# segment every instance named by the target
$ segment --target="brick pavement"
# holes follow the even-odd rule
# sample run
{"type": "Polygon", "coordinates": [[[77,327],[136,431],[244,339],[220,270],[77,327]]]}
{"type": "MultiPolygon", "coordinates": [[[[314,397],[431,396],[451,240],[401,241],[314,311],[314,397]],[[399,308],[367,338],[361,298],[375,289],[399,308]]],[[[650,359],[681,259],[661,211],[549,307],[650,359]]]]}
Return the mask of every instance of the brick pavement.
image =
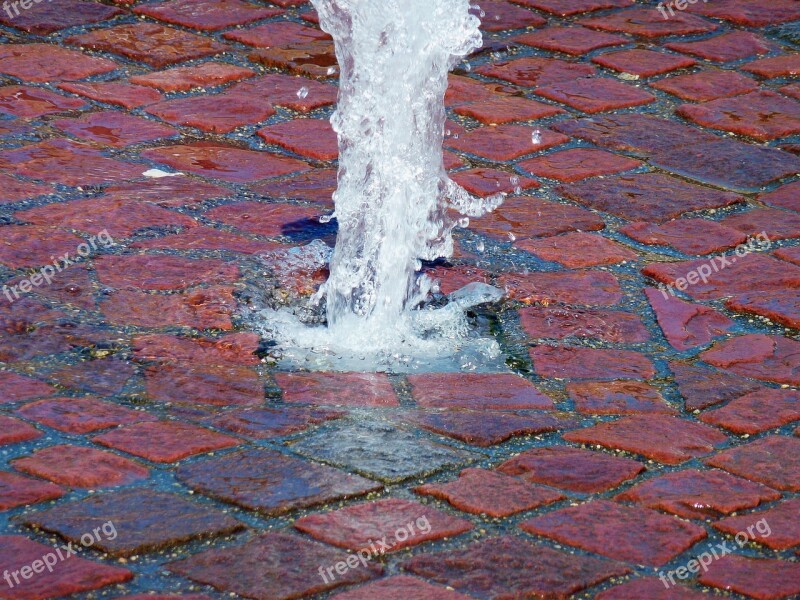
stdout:
{"type": "Polygon", "coordinates": [[[0,301],[0,575],[17,571],[110,520],[118,532],[49,572],[21,571],[19,586],[0,581],[0,598],[175,598],[498,599],[502,598],[695,599],[716,592],[732,598],[778,599],[800,597],[800,426],[799,395],[800,181],[800,1],[710,0],[659,11],[656,1],[614,0],[484,0],[485,44],[451,77],[446,162],[456,180],[475,193],[511,192],[505,206],[460,233],[453,261],[430,266],[446,293],[477,279],[507,288],[509,300],[484,311],[515,375],[279,373],[247,320],[247,309],[269,299],[288,301],[311,294],[326,275],[281,268],[287,249],[319,237],[331,243],[335,231],[317,218],[330,211],[337,146],[327,121],[337,94],[333,47],[304,0],[51,0],[3,5],[0,22],[0,277],[6,286],[0,301]],[[666,589],[657,573],[675,570],[723,543],[733,551],[666,589]],[[393,547],[364,562],[351,552],[385,536],[393,547]],[[771,525],[740,546],[733,537],[762,519],[771,525]],[[145,178],[148,169],[183,173],[175,177],[145,178]],[[90,237],[114,241],[90,248],[90,237]],[[50,264],[49,282],[37,271],[50,264]]]}

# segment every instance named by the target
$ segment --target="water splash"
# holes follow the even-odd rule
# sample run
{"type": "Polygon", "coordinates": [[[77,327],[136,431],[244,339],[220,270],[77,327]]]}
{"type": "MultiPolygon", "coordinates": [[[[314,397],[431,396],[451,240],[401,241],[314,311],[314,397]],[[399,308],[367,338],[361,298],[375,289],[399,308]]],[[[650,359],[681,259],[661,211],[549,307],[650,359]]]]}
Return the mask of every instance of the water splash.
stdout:
{"type": "MultiPolygon", "coordinates": [[[[340,70],[339,102],[331,121],[339,141],[338,189],[333,196],[339,235],[330,262],[330,276],[315,298],[319,302],[325,299],[327,330],[323,344],[360,353],[397,355],[397,349],[454,351],[452,346],[438,342],[466,338],[463,308],[498,297],[483,289],[474,295],[464,294],[447,309],[434,311],[414,310],[429,296],[434,282],[419,274],[423,261],[453,255],[453,228],[468,225],[468,217],[479,217],[501,204],[504,194],[478,199],[449,178],[444,168],[442,147],[445,121],[444,97],[449,70],[482,44],[478,18],[470,14],[469,0],[312,0],[323,29],[333,36],[340,70]]],[[[282,346],[309,344],[308,334],[291,327],[285,315],[275,318],[270,332],[284,338],[282,346]]],[[[320,344],[320,331],[311,335],[320,344]]]]}

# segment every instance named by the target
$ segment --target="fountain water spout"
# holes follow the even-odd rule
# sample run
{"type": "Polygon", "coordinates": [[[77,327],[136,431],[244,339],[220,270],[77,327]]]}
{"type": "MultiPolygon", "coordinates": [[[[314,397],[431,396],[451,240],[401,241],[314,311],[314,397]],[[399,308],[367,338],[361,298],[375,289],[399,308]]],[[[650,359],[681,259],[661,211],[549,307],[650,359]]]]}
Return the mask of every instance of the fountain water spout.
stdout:
{"type": "Polygon", "coordinates": [[[380,332],[382,337],[403,329],[404,316],[426,296],[430,284],[417,274],[422,261],[453,255],[452,229],[459,223],[456,214],[478,217],[502,203],[502,195],[484,199],[474,197],[448,177],[443,166],[442,148],[445,120],[444,98],[449,70],[482,42],[478,19],[469,13],[469,0],[311,0],[320,17],[321,27],[333,36],[340,69],[340,89],[337,109],[331,120],[339,141],[338,188],[334,196],[339,232],[330,265],[330,277],[320,293],[326,296],[328,328],[348,336],[357,330],[367,338],[380,332]]]}

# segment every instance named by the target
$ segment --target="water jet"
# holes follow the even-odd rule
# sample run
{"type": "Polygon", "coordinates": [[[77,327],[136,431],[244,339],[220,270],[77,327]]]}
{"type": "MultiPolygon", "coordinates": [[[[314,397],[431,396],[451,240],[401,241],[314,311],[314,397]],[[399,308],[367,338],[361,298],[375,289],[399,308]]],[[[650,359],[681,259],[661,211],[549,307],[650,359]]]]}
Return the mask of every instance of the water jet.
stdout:
{"type": "Polygon", "coordinates": [[[446,175],[442,147],[446,117],[444,100],[449,70],[482,43],[479,19],[470,13],[469,0],[312,0],[322,28],[333,37],[340,70],[338,104],[331,121],[339,140],[338,186],[333,198],[339,234],[330,259],[330,276],[312,300],[324,305],[327,328],[304,326],[294,314],[284,310],[263,312],[265,332],[276,339],[284,357],[291,355],[306,367],[322,354],[336,360],[322,360],[319,368],[398,369],[398,363],[430,364],[431,355],[452,358],[469,348],[473,359],[456,359],[457,364],[475,369],[475,360],[498,358],[499,350],[494,340],[472,337],[463,310],[475,305],[500,299],[501,292],[484,284],[471,284],[454,296],[446,307],[435,310],[420,308],[435,286],[421,271],[423,262],[453,255],[453,229],[496,208],[505,196],[501,194],[482,199],[470,194],[446,175]]]}

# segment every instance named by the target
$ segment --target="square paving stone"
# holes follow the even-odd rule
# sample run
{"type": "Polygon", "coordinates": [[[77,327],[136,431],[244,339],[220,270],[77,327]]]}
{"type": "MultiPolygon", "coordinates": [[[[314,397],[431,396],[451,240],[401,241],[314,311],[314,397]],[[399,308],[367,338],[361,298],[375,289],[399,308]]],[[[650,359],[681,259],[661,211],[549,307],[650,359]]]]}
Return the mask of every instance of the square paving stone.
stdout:
{"type": "Polygon", "coordinates": [[[539,141],[534,142],[534,131],[538,131],[535,127],[520,125],[507,125],[492,127],[484,127],[475,129],[458,137],[449,138],[444,142],[448,147],[465,152],[487,158],[492,161],[508,161],[562,144],[570,140],[565,136],[547,129],[540,131],[539,141]]]}
{"type": "Polygon", "coordinates": [[[145,371],[145,385],[150,398],[159,402],[181,404],[204,404],[220,406],[241,406],[262,405],[264,401],[264,392],[263,383],[255,370],[249,367],[228,364],[224,365],[214,365],[204,364],[200,361],[189,361],[185,363],[152,366],[145,371]]]}
{"type": "Polygon", "coordinates": [[[210,550],[166,566],[169,570],[204,584],[210,585],[219,590],[258,600],[294,600],[341,586],[366,581],[380,574],[383,570],[380,565],[370,564],[365,568],[358,561],[355,568],[348,568],[343,576],[336,572],[326,581],[318,572],[335,565],[351,556],[343,551],[281,531],[264,534],[240,546],[210,550]]]}
{"type": "Polygon", "coordinates": [[[603,492],[637,476],[645,467],[642,463],[628,458],[622,458],[603,453],[565,446],[553,446],[530,449],[504,462],[497,467],[498,471],[519,477],[527,481],[539,483],[580,493],[592,493],[603,492]]]}
{"type": "Polygon", "coordinates": [[[643,382],[629,381],[621,381],[599,382],[585,381],[587,382],[571,382],[566,385],[566,389],[573,401],[578,412],[586,414],[610,414],[614,415],[651,413],[674,414],[678,412],[669,405],[657,388],[643,382]]]}
{"type": "Polygon", "coordinates": [[[474,514],[485,514],[491,517],[501,518],[550,504],[566,498],[561,493],[543,486],[527,483],[515,477],[484,469],[470,468],[462,471],[457,480],[445,483],[435,483],[423,485],[415,488],[416,493],[435,497],[446,501],[460,510],[474,514]]]}
{"type": "Polygon", "coordinates": [[[760,384],[740,376],[704,366],[677,361],[671,361],[669,365],[679,390],[685,401],[685,407],[687,411],[701,410],[743,396],[760,388],[760,384]]]}
{"type": "Polygon", "coordinates": [[[13,508],[59,498],[64,494],[64,490],[57,485],[44,481],[22,476],[8,471],[0,471],[0,512],[13,508]]]}
{"type": "Polygon", "coordinates": [[[133,116],[113,110],[88,113],[78,118],[60,119],[52,123],[59,129],[79,138],[95,142],[101,145],[122,148],[144,142],[150,142],[158,139],[177,136],[179,132],[175,129],[154,120],[133,116]]]}
{"type": "Polygon", "coordinates": [[[0,15],[0,23],[32,34],[45,35],[74,26],[85,25],[106,20],[123,13],[120,9],[99,3],[80,0],[49,0],[45,3],[38,4],[34,10],[24,10],[17,13],[3,11],[0,15]]]}
{"type": "Polygon", "coordinates": [[[774,600],[795,598],[800,597],[800,563],[774,559],[761,559],[729,554],[712,563],[707,572],[701,573],[698,579],[701,584],[736,593],[758,600],[774,600]]]}
{"type": "Polygon", "coordinates": [[[20,408],[17,413],[28,419],[36,421],[51,428],[69,433],[84,434],[125,424],[155,420],[156,417],[146,412],[135,410],[93,398],[77,398],[59,397],[29,403],[20,408]]]}
{"type": "Polygon", "coordinates": [[[194,127],[210,133],[228,133],[241,126],[261,122],[276,113],[271,105],[251,96],[230,92],[213,95],[202,95],[177,98],[147,106],[147,111],[172,124],[194,127]]]}
{"type": "Polygon", "coordinates": [[[158,334],[135,336],[132,340],[132,348],[135,360],[146,362],[221,365],[256,365],[260,362],[258,357],[253,353],[257,351],[260,339],[256,333],[233,333],[211,338],[201,337],[182,337],[158,334]]]}
{"type": "Polygon", "coordinates": [[[716,529],[734,536],[740,532],[747,532],[754,541],[776,550],[786,550],[800,543],[800,498],[793,498],[774,505],[768,509],[737,516],[733,516],[720,520],[713,524],[716,529]],[[768,528],[756,524],[763,519],[769,524],[768,528]]]}
{"type": "Polygon", "coordinates": [[[240,67],[226,63],[212,61],[188,67],[179,67],[132,77],[128,80],[133,84],[155,88],[165,92],[186,91],[198,88],[213,87],[250,77],[256,76],[256,72],[250,69],[240,67]]]}
{"type": "Polygon", "coordinates": [[[535,175],[567,182],[572,182],[601,175],[608,175],[630,170],[641,166],[641,161],[601,150],[586,148],[576,148],[567,150],[558,151],[521,162],[519,166],[535,175]]]}
{"type": "Polygon", "coordinates": [[[677,350],[681,352],[707,345],[712,340],[729,332],[735,325],[734,321],[710,307],[690,302],[686,302],[678,298],[669,296],[667,290],[663,288],[659,290],[647,286],[644,291],[652,308],[656,314],[657,321],[670,345],[677,350]]]}
{"type": "Polygon", "coordinates": [[[343,592],[333,595],[331,600],[374,600],[378,598],[382,600],[471,600],[472,597],[464,595],[447,588],[429,583],[417,578],[404,575],[396,575],[343,592]]]}
{"type": "MultiPolygon", "coordinates": [[[[776,293],[786,290],[796,290],[800,285],[800,267],[760,254],[749,254],[742,260],[737,261],[734,255],[728,265],[720,267],[721,256],[712,266],[708,259],[663,263],[651,263],[642,270],[643,274],[669,286],[675,286],[678,278],[686,279],[691,272],[703,265],[707,267],[718,267],[718,272],[712,274],[703,281],[694,277],[695,284],[687,286],[685,293],[693,298],[703,300],[712,300],[755,291],[776,293]]],[[[739,345],[734,339],[743,339],[751,342],[767,337],[750,335],[724,341],[722,345],[739,345]]],[[[753,344],[759,350],[763,343],[753,344]]],[[[710,353],[717,354],[714,349],[710,353]]]]}
{"type": "Polygon", "coordinates": [[[553,409],[553,401],[527,380],[514,374],[436,373],[408,375],[408,380],[412,389],[412,395],[420,406],[428,408],[463,408],[484,410],[493,409],[503,410],[526,409],[553,409]]]}
{"type": "Polygon", "coordinates": [[[319,160],[335,160],[338,156],[338,143],[337,136],[328,120],[318,119],[297,119],[261,128],[257,133],[266,143],[280,146],[292,152],[319,160]]]}
{"type": "Polygon", "coordinates": [[[620,563],[586,556],[570,554],[510,536],[502,536],[483,540],[460,550],[450,550],[434,553],[423,554],[401,563],[403,569],[476,597],[497,600],[529,598],[564,598],[614,576],[621,576],[630,570],[620,563]]]}
{"type": "Polygon", "coordinates": [[[641,89],[610,78],[583,78],[559,83],[537,89],[535,93],[554,101],[563,103],[590,114],[648,104],[656,100],[655,96],[641,89]]]}
{"type": "Polygon", "coordinates": [[[196,491],[234,504],[272,516],[282,514],[298,508],[303,508],[361,495],[382,489],[381,484],[326,466],[315,464],[298,458],[287,456],[273,450],[252,449],[182,466],[177,469],[177,478],[196,491]]]}
{"type": "Polygon", "coordinates": [[[508,172],[490,168],[480,167],[457,172],[452,174],[452,179],[471,193],[483,198],[502,192],[510,194],[517,188],[524,190],[540,187],[538,181],[525,177],[521,177],[508,172]]]}
{"type": "MultiPolygon", "coordinates": [[[[164,98],[160,93],[152,89],[119,81],[111,81],[109,82],[78,82],[57,84],[60,89],[95,100],[129,109],[156,102],[164,98]]],[[[69,99],[77,101],[79,99],[69,99]]]]}
{"type": "Polygon", "coordinates": [[[471,230],[481,233],[502,241],[508,241],[511,233],[519,241],[531,238],[552,236],[573,231],[595,231],[605,228],[605,223],[598,215],[587,210],[570,205],[547,201],[530,197],[508,197],[500,207],[471,224],[471,230]]]}
{"type": "Polygon", "coordinates": [[[491,125],[502,124],[517,121],[529,121],[548,117],[565,111],[551,105],[515,96],[491,97],[460,105],[453,110],[458,114],[474,118],[484,124],[491,125]]]}
{"type": "Polygon", "coordinates": [[[396,482],[433,473],[445,467],[457,465],[480,458],[479,454],[456,449],[430,442],[419,436],[396,428],[387,424],[372,422],[338,423],[331,428],[312,434],[293,445],[292,449],[303,455],[344,467],[367,476],[387,482],[396,482]]]}
{"type": "Polygon", "coordinates": [[[592,62],[622,73],[627,73],[643,77],[649,77],[682,68],[693,66],[697,62],[692,59],[674,54],[668,54],[645,49],[631,49],[601,54],[593,58],[592,62]]]}
{"type": "MultiPolygon", "coordinates": [[[[70,556],[68,560],[59,561],[51,572],[42,572],[26,580],[18,575],[19,584],[8,590],[3,590],[3,597],[12,600],[43,600],[49,598],[64,597],[132,580],[135,575],[127,569],[104,565],[75,556],[70,556]]],[[[10,572],[19,571],[24,567],[29,567],[36,561],[42,561],[45,555],[55,554],[53,546],[36,542],[22,536],[0,536],[0,572],[10,572]]],[[[8,585],[3,581],[3,589],[8,585]]]]}
{"type": "Polygon", "coordinates": [[[431,506],[396,498],[387,498],[371,502],[354,505],[339,510],[305,516],[294,522],[295,528],[331,545],[356,551],[370,548],[371,543],[381,541],[387,546],[375,546],[381,554],[416,545],[428,541],[457,536],[473,528],[468,520],[452,516],[431,506]]]}
{"type": "Polygon", "coordinates": [[[745,64],[742,68],[747,71],[766,78],[771,79],[779,77],[795,77],[800,71],[800,58],[796,52],[792,53],[758,60],[745,64]]]}
{"type": "Polygon", "coordinates": [[[751,393],[736,399],[721,408],[709,411],[698,417],[704,422],[721,427],[738,434],[754,434],[785,425],[800,419],[800,394],[795,390],[765,388],[751,393]]]}
{"type": "Polygon", "coordinates": [[[538,302],[543,304],[560,303],[593,306],[611,306],[619,303],[623,296],[618,280],[613,274],[603,271],[577,270],[579,271],[549,272],[540,272],[521,274],[514,273],[501,275],[497,281],[498,287],[506,289],[509,297],[529,305],[538,302]]]}
{"type": "Polygon", "coordinates": [[[667,92],[687,101],[702,102],[748,93],[758,89],[758,84],[752,79],[737,72],[713,69],[685,75],[680,75],[659,80],[650,84],[654,88],[667,92]]]}
{"type": "Polygon", "coordinates": [[[543,536],[615,559],[651,566],[661,566],[707,536],[705,528],[681,520],[676,517],[664,515],[653,510],[626,506],[602,499],[562,509],[522,522],[519,527],[530,533],[543,536]]]}
{"type": "Polygon", "coordinates": [[[766,54],[778,49],[774,45],[769,43],[762,37],[747,31],[735,31],[698,41],[686,42],[674,42],[665,44],[666,48],[715,62],[731,62],[757,55],[766,54]]]}
{"type": "Polygon", "coordinates": [[[636,253],[613,241],[598,235],[579,232],[571,232],[566,234],[540,239],[524,239],[514,244],[519,248],[544,260],[558,263],[568,268],[584,268],[605,265],[611,265],[626,261],[635,261],[638,257],[636,253]]]}
{"type": "Polygon", "coordinates": [[[536,372],[543,377],[559,379],[582,379],[605,380],[628,379],[649,379],[655,376],[656,372],[651,360],[645,355],[637,351],[586,347],[557,347],[540,345],[528,349],[536,372]]]}
{"type": "Polygon", "coordinates": [[[303,431],[315,425],[344,416],[342,411],[324,409],[279,407],[281,408],[258,408],[238,409],[224,413],[208,421],[209,425],[246,437],[261,439],[284,436],[303,431]]]}
{"type": "Polygon", "coordinates": [[[688,589],[679,585],[664,589],[664,582],[655,577],[646,577],[626,582],[603,591],[596,596],[596,600],[708,600],[709,596],[707,593],[688,589]]]}
{"type": "Polygon", "coordinates": [[[744,192],[762,191],[764,186],[800,171],[800,158],[790,153],[774,148],[752,144],[730,138],[706,142],[698,141],[685,148],[674,148],[654,152],[650,159],[650,165],[701,182],[735,191],[744,192]]]}
{"type": "Polygon", "coordinates": [[[800,491],[800,438],[774,435],[737,447],[726,450],[705,460],[707,464],[751,480],[758,481],[776,489],[795,492],[800,491]]]}
{"type": "Polygon", "coordinates": [[[372,406],[398,406],[399,402],[388,378],[385,373],[350,373],[321,372],[317,373],[276,373],[274,377],[282,392],[284,401],[288,403],[303,403],[315,405],[372,406]]]}
{"type": "Polygon", "coordinates": [[[760,2],[756,0],[718,0],[712,4],[700,4],[688,7],[690,12],[695,12],[713,18],[724,19],[736,24],[751,27],[761,27],[800,19],[800,6],[791,0],[770,0],[770,2],[760,2]]]}
{"type": "Polygon", "coordinates": [[[117,429],[93,438],[94,442],[156,462],[167,463],[175,462],[194,455],[232,447],[239,445],[239,439],[190,424],[174,421],[156,421],[135,424],[117,429]]]}
{"type": "Polygon", "coordinates": [[[5,44],[0,46],[0,73],[7,74],[27,82],[72,81],[112,71],[118,67],[117,63],[107,59],[94,57],[77,51],[49,44],[5,44]]]}
{"type": "Polygon", "coordinates": [[[270,177],[275,177],[295,172],[308,171],[309,167],[301,161],[264,152],[259,152],[211,142],[197,142],[193,144],[151,148],[141,153],[142,157],[166,164],[178,170],[186,170],[206,177],[217,178],[233,183],[248,182],[270,177]]]}
{"type": "Polygon", "coordinates": [[[72,487],[84,488],[111,487],[130,483],[149,477],[149,470],[141,465],[112,453],[93,448],[67,445],[55,445],[36,451],[33,455],[20,458],[11,461],[12,466],[21,471],[50,480],[56,483],[72,487]]]}
{"type": "Polygon", "coordinates": [[[612,8],[626,7],[632,5],[635,0],[517,0],[517,3],[537,9],[554,15],[563,17],[612,8]]]}
{"type": "Polygon", "coordinates": [[[594,31],[581,27],[551,27],[545,29],[520,35],[514,38],[515,42],[546,50],[560,52],[575,56],[580,56],[599,48],[625,44],[631,40],[622,36],[594,31]]]}
{"type": "Polygon", "coordinates": [[[69,37],[66,43],[96,50],[105,51],[125,56],[133,60],[141,61],[155,68],[162,68],[171,64],[216,54],[225,50],[226,46],[209,38],[158,24],[141,22],[133,24],[126,24],[69,37]]]}
{"type": "Polygon", "coordinates": [[[575,442],[589,444],[598,444],[605,447],[636,453],[667,464],[679,464],[696,457],[712,453],[715,448],[728,440],[727,436],[715,428],[684,419],[667,415],[635,415],[622,418],[612,422],[601,423],[585,429],[568,432],[563,435],[564,439],[575,442]]]}
{"type": "Polygon", "coordinates": [[[531,87],[551,84],[596,74],[596,69],[590,65],[574,63],[552,58],[538,57],[526,57],[513,60],[487,64],[476,69],[477,73],[490,77],[497,77],[521,86],[531,87]]]}
{"type": "Polygon", "coordinates": [[[315,28],[302,25],[292,21],[279,20],[269,22],[247,29],[237,29],[223,33],[223,38],[237,41],[250,46],[259,47],[286,46],[315,40],[330,39],[329,35],[315,28]]]}
{"type": "Polygon", "coordinates": [[[733,476],[721,470],[703,470],[689,469],[663,475],[640,483],[615,496],[614,500],[634,502],[650,508],[666,511],[687,519],[698,519],[713,518],[755,507],[764,502],[769,502],[782,498],[779,493],[763,485],[733,476]]]}
{"type": "Polygon", "coordinates": [[[242,523],[216,509],[190,502],[177,495],[140,488],[94,495],[79,501],[61,505],[48,510],[27,514],[19,519],[29,526],[56,533],[68,540],[78,544],[82,535],[107,522],[113,523],[117,534],[113,540],[103,531],[93,546],[114,556],[130,556],[159,550],[201,538],[212,538],[245,529],[242,523]]]}
{"type": "Polygon", "coordinates": [[[416,411],[407,413],[397,418],[398,422],[408,421],[430,431],[456,439],[469,444],[486,447],[501,443],[515,436],[534,435],[579,426],[579,422],[565,417],[561,414],[547,413],[532,413],[521,415],[490,411],[455,410],[442,412],[426,411],[416,411]]]}
{"type": "Polygon", "coordinates": [[[768,141],[800,133],[800,103],[775,92],[769,91],[761,91],[730,98],[723,98],[700,104],[684,104],[676,110],[678,114],[704,127],[736,133],[763,141],[768,141]]]}
{"type": "Polygon", "coordinates": [[[283,12],[273,8],[267,8],[238,0],[171,0],[170,2],[146,4],[135,7],[134,12],[167,22],[201,30],[211,31],[276,16],[283,12]]]}
{"type": "Polygon", "coordinates": [[[607,15],[583,19],[578,23],[587,27],[612,32],[622,32],[648,39],[670,36],[706,33],[718,29],[718,25],[705,19],[683,12],[677,12],[668,19],[664,19],[660,12],[650,7],[641,6],[613,12],[607,15]]]}
{"type": "Polygon", "coordinates": [[[660,223],[671,220],[687,212],[728,206],[742,201],[742,197],[733,193],[720,191],[691,184],[674,177],[658,173],[643,173],[588,180],[560,186],[557,190],[561,195],[588,207],[630,220],[660,223]]]}
{"type": "MultiPolygon", "coordinates": [[[[728,370],[743,376],[795,386],[800,385],[800,341],[780,336],[770,336],[762,334],[749,334],[742,336],[730,338],[716,344],[710,349],[700,355],[703,360],[717,367],[728,370]]],[[[759,268],[752,261],[748,268],[759,268]]],[[[797,285],[790,285],[793,290],[797,285]]]]}
{"type": "Polygon", "coordinates": [[[700,218],[682,218],[671,221],[659,226],[648,222],[634,222],[620,229],[620,232],[643,244],[669,246],[685,254],[694,255],[703,255],[730,249],[747,241],[747,234],[714,221],[700,218]]]}
{"type": "Polygon", "coordinates": [[[41,432],[31,425],[15,418],[3,415],[0,415],[0,446],[33,440],[43,436],[41,432]]]}

